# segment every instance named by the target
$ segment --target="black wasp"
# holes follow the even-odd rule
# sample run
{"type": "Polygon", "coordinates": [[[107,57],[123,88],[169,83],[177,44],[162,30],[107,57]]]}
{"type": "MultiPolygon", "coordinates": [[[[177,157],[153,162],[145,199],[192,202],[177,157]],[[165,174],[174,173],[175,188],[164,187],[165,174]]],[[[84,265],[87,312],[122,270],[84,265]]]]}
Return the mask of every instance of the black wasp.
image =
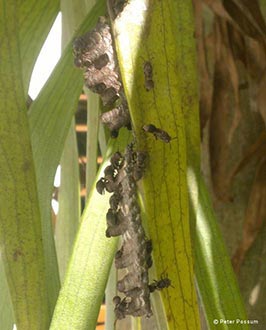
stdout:
{"type": "Polygon", "coordinates": [[[153,73],[153,69],[151,63],[148,61],[146,61],[143,66],[143,70],[145,79],[145,87],[147,91],[149,91],[154,88],[153,73]]]}
{"type": "Polygon", "coordinates": [[[171,284],[171,280],[167,277],[161,277],[161,279],[157,281],[158,280],[155,280],[150,284],[148,286],[151,293],[155,291],[156,290],[161,290],[165,288],[169,288],[167,287],[172,286],[171,284]]]}
{"type": "Polygon", "coordinates": [[[173,138],[165,131],[159,128],[158,128],[152,124],[147,124],[149,125],[145,125],[142,127],[144,131],[149,133],[153,134],[156,139],[159,139],[166,143],[168,143],[173,139],[177,139],[175,138],[177,137],[173,138]]]}
{"type": "Polygon", "coordinates": [[[99,179],[96,184],[96,189],[100,194],[104,194],[105,190],[106,190],[111,193],[115,191],[117,187],[117,182],[115,181],[118,173],[121,168],[123,167],[124,161],[123,157],[120,152],[116,152],[111,158],[110,161],[111,165],[107,166],[104,171],[105,176],[99,179]]]}

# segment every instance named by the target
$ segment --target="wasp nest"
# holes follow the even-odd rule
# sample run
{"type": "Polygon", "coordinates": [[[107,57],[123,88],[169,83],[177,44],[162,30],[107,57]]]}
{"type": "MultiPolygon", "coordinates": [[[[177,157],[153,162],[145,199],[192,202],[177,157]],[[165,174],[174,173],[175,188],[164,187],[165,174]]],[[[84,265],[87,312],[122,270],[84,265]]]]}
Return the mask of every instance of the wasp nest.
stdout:
{"type": "Polygon", "coordinates": [[[104,190],[114,193],[109,199],[110,207],[106,215],[107,225],[106,236],[110,237],[122,235],[122,242],[120,250],[116,252],[115,261],[116,269],[126,269],[127,273],[117,284],[117,290],[125,295],[123,298],[117,296],[114,298],[116,319],[123,319],[126,315],[150,317],[152,314],[150,303],[150,293],[148,271],[152,264],[151,251],[152,253],[152,246],[151,241],[147,239],[141,221],[140,208],[138,203],[137,190],[137,181],[142,177],[146,153],[133,151],[132,145],[129,145],[124,156],[119,153],[115,153],[111,159],[111,165],[107,166],[104,172],[104,177],[98,181],[96,187],[99,193],[104,193],[104,190]]]}
{"type": "Polygon", "coordinates": [[[94,92],[99,94],[105,107],[111,109],[103,114],[101,117],[102,122],[107,125],[111,132],[111,137],[116,137],[120,128],[124,126],[130,129],[130,117],[126,100],[124,96],[120,74],[113,43],[110,27],[105,17],[100,17],[100,18],[95,28],[91,31],[75,39],[73,44],[74,62],[76,66],[84,70],[84,79],[86,87],[87,87],[94,92]],[[119,104],[116,107],[115,102],[119,104]]]}

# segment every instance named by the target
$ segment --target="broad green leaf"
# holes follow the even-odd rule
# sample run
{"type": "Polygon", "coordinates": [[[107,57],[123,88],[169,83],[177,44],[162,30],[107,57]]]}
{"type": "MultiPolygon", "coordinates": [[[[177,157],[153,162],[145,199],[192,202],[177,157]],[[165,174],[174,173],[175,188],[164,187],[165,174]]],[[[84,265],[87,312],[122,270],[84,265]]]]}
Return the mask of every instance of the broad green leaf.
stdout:
{"type": "Polygon", "coordinates": [[[2,328],[6,330],[13,330],[14,319],[12,302],[11,299],[9,292],[8,285],[6,278],[6,277],[3,266],[2,258],[0,256],[0,290],[1,294],[0,307],[0,323],[2,328]]]}
{"type": "MultiPolygon", "coordinates": [[[[22,77],[25,96],[27,94],[29,82],[32,69],[33,66],[40,49],[47,35],[59,9],[59,2],[54,0],[43,2],[39,1],[39,2],[29,0],[21,2],[18,7],[16,5],[16,18],[18,22],[20,56],[22,60],[22,77]]],[[[8,295],[1,294],[1,302],[5,307],[6,313],[9,306],[12,309],[9,300],[5,301],[8,295]]],[[[1,282],[3,286],[7,284],[7,281],[3,279],[5,275],[2,271],[3,280],[1,282]]],[[[5,325],[1,319],[0,323],[1,327],[5,328],[5,325]]],[[[3,287],[1,292],[8,291],[8,289],[3,287]]],[[[5,315],[1,312],[1,316],[5,317],[5,315]]]]}
{"type": "Polygon", "coordinates": [[[56,221],[55,232],[55,240],[61,283],[63,281],[71,253],[75,237],[78,229],[80,213],[80,196],[79,175],[79,171],[77,147],[77,142],[74,121],[70,128],[66,141],[65,147],[60,161],[61,169],[61,180],[59,190],[59,210],[56,221]]]}
{"type": "Polygon", "coordinates": [[[81,23],[89,11],[86,8],[85,1],[83,0],[71,1],[73,0],[60,0],[60,7],[62,15],[62,48],[64,48],[65,47],[72,37],[74,33],[81,23]]]}
{"type": "Polygon", "coordinates": [[[137,0],[129,3],[114,23],[114,34],[122,77],[136,135],[138,148],[148,152],[149,159],[143,182],[143,199],[149,232],[153,245],[154,264],[158,278],[162,275],[168,275],[172,282],[173,287],[163,290],[161,295],[164,308],[164,317],[159,320],[161,329],[199,329],[199,319],[194,279],[189,217],[189,206],[186,175],[187,171],[186,116],[185,108],[187,100],[183,98],[185,91],[181,92],[181,88],[193,88],[193,94],[197,86],[194,80],[196,73],[188,71],[196,67],[184,69],[185,63],[185,55],[192,50],[193,35],[187,25],[193,26],[192,10],[190,1],[180,2],[178,9],[175,1],[145,1],[137,0]],[[143,133],[142,126],[152,124],[164,130],[174,138],[170,143],[166,143],[159,139],[155,140],[153,134],[143,133]],[[147,88],[147,76],[145,82],[144,67],[146,61],[150,62],[153,68],[153,74],[154,88],[147,88]],[[183,48],[179,49],[179,39],[183,39],[183,48]],[[175,29],[177,23],[180,29],[175,29]]]}
{"type": "Polygon", "coordinates": [[[16,324],[18,329],[47,329],[50,318],[48,308],[47,285],[45,278],[45,272],[40,217],[33,160],[26,108],[26,102],[23,88],[22,65],[20,54],[19,25],[16,6],[14,2],[1,1],[0,19],[2,23],[0,27],[0,37],[1,41],[0,54],[0,96],[1,100],[0,107],[0,171],[1,175],[0,196],[0,241],[2,258],[13,306],[16,324]]]}
{"type": "Polygon", "coordinates": [[[87,196],[91,190],[96,175],[97,169],[98,144],[98,140],[95,137],[99,136],[98,135],[100,108],[99,96],[96,94],[87,90],[86,89],[86,94],[88,98],[87,105],[87,125],[88,129],[87,134],[87,153],[86,158],[87,156],[86,171],[86,182],[87,196]]]}
{"type": "MultiPolygon", "coordinates": [[[[45,255],[47,278],[49,285],[49,292],[50,306],[53,307],[57,298],[59,287],[59,279],[52,228],[51,227],[51,208],[50,203],[53,187],[53,182],[56,169],[59,162],[73,116],[73,112],[77,105],[83,82],[82,73],[73,65],[72,44],[71,40],[63,53],[61,58],[48,81],[45,85],[37,98],[33,103],[30,109],[29,116],[29,120],[31,132],[31,139],[37,179],[40,208],[42,220],[43,240],[45,255]]],[[[105,9],[104,0],[98,2],[87,16],[83,23],[76,33],[80,35],[94,27],[99,16],[103,14],[105,9]]]]}
{"type": "MultiPolygon", "coordinates": [[[[109,194],[101,195],[97,193],[95,186],[88,198],[87,204],[82,217],[80,227],[77,235],[65,280],[59,295],[50,330],[63,330],[67,329],[76,330],[80,330],[95,329],[98,314],[104,295],[104,291],[107,281],[110,269],[117,246],[117,238],[106,238],[105,234],[106,226],[106,215],[109,205],[109,194]]],[[[110,143],[106,157],[107,160],[115,150],[123,150],[128,141],[129,132],[122,130],[118,139],[110,143]]],[[[107,162],[104,162],[102,166],[97,179],[101,176],[107,162]]]]}
{"type": "MultiPolygon", "coordinates": [[[[195,250],[195,256],[196,262],[195,264],[196,276],[201,298],[205,309],[206,317],[211,330],[214,326],[214,320],[247,320],[247,317],[236,279],[232,269],[231,263],[220,232],[218,227],[217,220],[212,209],[211,201],[202,178],[200,182],[199,199],[199,204],[194,206],[197,219],[195,250]]],[[[219,324],[214,328],[221,329],[228,329],[228,324],[219,324]]],[[[237,324],[237,329],[249,329],[249,325],[237,324]]],[[[190,187],[196,183],[190,182],[190,187]]],[[[194,176],[191,172],[191,178],[194,176]]]]}
{"type": "MultiPolygon", "coordinates": [[[[78,154],[77,145],[77,139],[75,129],[75,121],[73,118],[64,147],[64,148],[60,162],[61,168],[61,181],[59,191],[59,212],[56,219],[55,236],[56,249],[61,282],[63,282],[67,266],[72,249],[79,222],[80,212],[80,197],[79,174],[78,154]]],[[[71,38],[75,29],[83,19],[86,14],[84,3],[84,1],[61,0],[62,26],[62,48],[64,48],[71,38]]]]}
{"type": "MultiPolygon", "coordinates": [[[[193,24],[188,24],[184,27],[179,26],[180,21],[174,18],[176,11],[189,19],[189,13],[184,11],[184,7],[182,1],[175,1],[175,8],[172,12],[172,22],[176,30],[182,29],[183,33],[177,38],[178,46],[177,51],[182,59],[179,63],[181,73],[183,77],[181,81],[180,92],[182,100],[182,108],[185,115],[186,126],[187,157],[188,169],[187,174],[189,189],[189,193],[191,204],[190,211],[190,215],[195,251],[195,265],[196,277],[199,290],[205,309],[206,315],[210,328],[212,328],[214,319],[246,319],[246,316],[243,303],[225,246],[212,209],[211,203],[200,172],[200,142],[198,101],[197,92],[197,81],[195,64],[196,62],[195,58],[196,54],[194,42],[190,42],[185,36],[188,35],[192,36],[194,27],[193,24]]],[[[227,329],[228,325],[224,324],[220,324],[218,329],[227,329]]],[[[249,328],[247,325],[238,325],[244,329],[249,328]]]]}
{"type": "Polygon", "coordinates": [[[28,0],[26,1],[20,1],[16,6],[16,18],[18,19],[19,29],[20,53],[22,61],[22,69],[24,89],[25,95],[27,95],[30,79],[34,64],[44,42],[59,11],[59,0],[46,0],[44,1],[28,0]]]}
{"type": "MultiPolygon", "coordinates": [[[[187,175],[189,188],[190,206],[190,218],[195,250],[195,269],[197,282],[200,294],[205,308],[206,316],[210,328],[213,328],[213,319],[246,319],[246,316],[242,299],[240,295],[239,290],[224,243],[213,212],[211,203],[200,172],[200,143],[199,120],[196,68],[195,67],[196,60],[195,59],[196,54],[194,42],[190,42],[184,35],[193,35],[194,24],[186,24],[186,34],[183,27],[183,32],[177,40],[179,56],[182,60],[180,66],[180,70],[183,77],[181,81],[180,93],[183,101],[182,106],[185,116],[186,125],[187,159],[188,166],[187,175]]],[[[189,13],[183,11],[184,7],[182,2],[176,1],[174,13],[179,12],[189,18],[189,13]]],[[[173,13],[172,21],[175,26],[176,30],[180,30],[179,20],[176,20],[173,13]]],[[[222,323],[218,329],[227,329],[228,325],[222,323]]],[[[242,325],[243,329],[249,328],[247,325],[242,325]]]]}
{"type": "Polygon", "coordinates": [[[107,150],[107,145],[106,138],[107,140],[106,134],[106,130],[103,124],[100,121],[98,129],[98,134],[99,148],[101,152],[102,155],[106,155],[105,154],[107,150]]]}
{"type": "MultiPolygon", "coordinates": [[[[108,281],[106,286],[105,295],[106,314],[105,319],[105,330],[113,330],[115,321],[115,317],[113,299],[117,294],[117,288],[118,272],[116,268],[114,263],[113,263],[109,273],[109,276],[108,281]]],[[[117,327],[118,329],[118,324],[117,327]]]]}

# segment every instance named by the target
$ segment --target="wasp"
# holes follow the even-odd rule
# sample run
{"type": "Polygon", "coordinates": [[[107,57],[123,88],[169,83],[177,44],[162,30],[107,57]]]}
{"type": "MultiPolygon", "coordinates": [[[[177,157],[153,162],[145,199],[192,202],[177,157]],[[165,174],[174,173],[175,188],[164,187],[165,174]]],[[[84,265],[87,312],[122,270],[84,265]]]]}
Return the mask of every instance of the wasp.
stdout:
{"type": "Polygon", "coordinates": [[[102,177],[102,178],[99,179],[96,184],[96,189],[99,194],[103,195],[105,191],[106,185],[106,179],[102,177]]]}
{"type": "Polygon", "coordinates": [[[152,244],[152,240],[150,239],[145,242],[145,247],[147,255],[146,258],[146,264],[148,268],[151,268],[153,263],[152,257],[151,254],[153,249],[152,244]]]}
{"type": "Polygon", "coordinates": [[[135,151],[133,155],[133,160],[134,164],[133,171],[133,177],[135,181],[137,181],[141,179],[143,175],[144,171],[146,165],[147,153],[142,151],[135,151]]]}
{"type": "Polygon", "coordinates": [[[126,256],[123,252],[123,246],[121,249],[116,252],[115,257],[115,265],[117,269],[122,269],[127,267],[133,263],[134,261],[130,254],[128,255],[127,253],[126,256]]]}
{"type": "Polygon", "coordinates": [[[156,290],[161,290],[165,288],[169,288],[167,287],[172,286],[171,284],[171,280],[167,277],[160,277],[162,278],[158,281],[156,280],[152,281],[154,282],[148,285],[148,286],[151,293],[155,291],[156,290]]]}
{"type": "Polygon", "coordinates": [[[103,195],[105,191],[105,190],[110,193],[114,192],[116,190],[117,186],[117,184],[110,178],[103,178],[103,177],[99,179],[96,184],[96,189],[99,194],[103,195]]]}
{"type": "Polygon", "coordinates": [[[110,208],[107,213],[106,215],[107,225],[108,227],[106,231],[106,237],[113,237],[121,235],[125,233],[128,227],[127,219],[123,217],[122,213],[119,211],[117,212],[113,210],[110,208]]]}
{"type": "Polygon", "coordinates": [[[143,66],[143,70],[145,79],[145,85],[146,91],[149,91],[154,88],[153,73],[153,69],[151,63],[148,61],[146,61],[143,66]]]}
{"type": "MultiPolygon", "coordinates": [[[[104,170],[104,177],[100,178],[97,182],[96,185],[96,189],[98,193],[103,195],[105,191],[105,190],[111,193],[117,190],[119,185],[119,179],[118,181],[119,174],[119,170],[123,167],[124,163],[124,159],[120,152],[117,152],[111,157],[110,162],[111,164],[107,166],[104,170]]],[[[116,196],[113,201],[115,203],[118,198],[118,196],[116,196]]]]}
{"type": "Polygon", "coordinates": [[[114,311],[116,318],[116,320],[120,320],[126,317],[128,308],[128,298],[126,297],[122,299],[118,296],[115,296],[113,299],[113,303],[115,304],[115,308],[114,311]]]}
{"type": "Polygon", "coordinates": [[[111,196],[109,200],[109,204],[111,208],[112,209],[116,211],[117,210],[122,199],[122,197],[119,193],[115,191],[113,195],[111,196]]]}
{"type": "Polygon", "coordinates": [[[105,178],[109,179],[108,178],[116,179],[115,178],[115,177],[117,173],[115,168],[111,165],[107,166],[104,170],[104,172],[105,178]]]}
{"type": "Polygon", "coordinates": [[[120,222],[116,225],[108,225],[108,226],[105,233],[106,237],[114,237],[122,235],[126,233],[128,226],[128,222],[127,224],[126,219],[118,219],[122,221],[120,222]]]}
{"type": "Polygon", "coordinates": [[[149,255],[146,260],[146,266],[149,268],[151,268],[153,264],[153,260],[151,255],[149,255]]]}
{"type": "Polygon", "coordinates": [[[124,163],[124,159],[120,152],[115,152],[113,156],[112,156],[110,160],[111,164],[114,168],[118,170],[122,168],[124,163]]]}
{"type": "Polygon", "coordinates": [[[155,139],[159,139],[166,143],[170,143],[170,141],[177,138],[178,137],[173,138],[165,131],[159,128],[158,128],[152,124],[147,124],[149,125],[144,125],[142,128],[144,131],[150,133],[154,135],[155,139]]]}
{"type": "Polygon", "coordinates": [[[147,254],[151,254],[153,249],[152,242],[152,240],[150,239],[148,240],[146,240],[145,245],[147,254]]]}
{"type": "Polygon", "coordinates": [[[120,211],[119,213],[110,208],[109,207],[107,214],[106,213],[106,218],[108,226],[115,226],[119,225],[120,221],[121,222],[120,218],[121,220],[121,215],[120,211]]]}

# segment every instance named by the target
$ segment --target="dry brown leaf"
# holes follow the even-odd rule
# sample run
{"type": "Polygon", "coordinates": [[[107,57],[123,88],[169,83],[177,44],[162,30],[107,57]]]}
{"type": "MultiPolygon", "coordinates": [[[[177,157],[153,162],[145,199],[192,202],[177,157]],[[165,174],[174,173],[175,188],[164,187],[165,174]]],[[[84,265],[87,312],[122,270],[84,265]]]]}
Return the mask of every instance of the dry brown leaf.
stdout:
{"type": "Polygon", "coordinates": [[[233,21],[232,20],[230,16],[224,8],[222,2],[219,0],[203,0],[203,1],[216,15],[229,21],[233,21]]]}
{"type": "Polygon", "coordinates": [[[231,48],[233,52],[234,56],[237,60],[240,60],[246,67],[246,58],[245,39],[242,33],[237,29],[236,29],[234,25],[230,24],[228,24],[229,38],[231,48]]]}
{"type": "Polygon", "coordinates": [[[249,74],[255,78],[256,77],[259,79],[265,67],[265,57],[266,25],[257,0],[253,1],[247,0],[225,0],[222,5],[221,0],[203,0],[206,5],[218,16],[228,21],[234,28],[230,31],[231,45],[235,51],[235,55],[241,55],[237,57],[245,64],[248,60],[250,69],[249,74]],[[239,36],[246,37],[246,43],[239,36]],[[253,32],[249,33],[249,26],[253,32]]]}
{"type": "Polygon", "coordinates": [[[210,122],[210,158],[212,181],[214,191],[217,197],[222,200],[230,200],[228,188],[229,186],[228,175],[228,169],[229,149],[232,137],[235,130],[238,125],[241,115],[239,104],[239,85],[238,74],[235,62],[230,45],[228,34],[228,23],[219,17],[216,17],[215,24],[216,46],[216,50],[214,76],[214,81],[211,119],[210,122]],[[231,97],[232,91],[233,89],[235,104],[232,104],[231,97]],[[232,116],[232,110],[235,110],[234,114],[232,116]]]}
{"type": "Polygon", "coordinates": [[[258,84],[257,101],[257,103],[258,109],[264,121],[265,126],[266,128],[266,70],[264,70],[262,77],[258,84]]]}
{"type": "Polygon", "coordinates": [[[264,157],[258,165],[253,184],[250,194],[244,222],[243,230],[242,239],[232,259],[232,264],[234,269],[236,273],[238,273],[242,264],[246,254],[249,249],[254,242],[262,226],[266,219],[266,157],[264,157]]]}
{"type": "Polygon", "coordinates": [[[257,40],[262,41],[265,43],[265,39],[266,31],[265,23],[261,14],[259,5],[257,0],[249,1],[249,2],[241,0],[224,0],[223,3],[224,7],[228,13],[244,34],[257,40]]]}
{"type": "Polygon", "coordinates": [[[249,89],[249,104],[251,110],[260,112],[266,126],[266,96],[265,92],[266,88],[266,51],[264,45],[260,42],[251,38],[247,37],[243,37],[235,28],[230,35],[231,45],[233,49],[235,57],[240,60],[243,64],[248,73],[247,78],[247,86],[249,89]]]}
{"type": "Polygon", "coordinates": [[[266,26],[264,18],[261,12],[261,7],[260,9],[259,1],[241,0],[240,4],[242,3],[244,7],[248,10],[253,18],[254,21],[258,26],[264,35],[266,35],[266,26]]]}
{"type": "Polygon", "coordinates": [[[202,132],[210,116],[211,110],[212,88],[212,83],[208,69],[207,61],[205,40],[204,36],[203,27],[202,4],[202,2],[198,0],[193,0],[194,9],[195,17],[195,25],[197,48],[197,57],[200,82],[200,116],[201,132],[202,132]]]}
{"type": "Polygon", "coordinates": [[[247,35],[254,38],[259,40],[265,42],[265,23],[258,4],[257,0],[253,1],[247,0],[202,0],[216,15],[224,19],[230,23],[238,30],[244,35],[247,35]]]}
{"type": "Polygon", "coordinates": [[[228,69],[234,95],[234,104],[231,108],[234,110],[233,119],[228,134],[229,143],[231,143],[234,133],[239,124],[242,115],[241,112],[240,108],[239,89],[239,76],[235,60],[229,40],[228,29],[227,30],[227,47],[228,45],[227,54],[228,54],[227,61],[228,69]]]}
{"type": "Polygon", "coordinates": [[[257,158],[257,159],[261,159],[264,158],[266,149],[266,131],[262,131],[261,133],[255,142],[247,149],[242,158],[239,162],[234,168],[230,176],[230,183],[231,185],[232,181],[237,174],[248,164],[253,160],[257,158]]]}

